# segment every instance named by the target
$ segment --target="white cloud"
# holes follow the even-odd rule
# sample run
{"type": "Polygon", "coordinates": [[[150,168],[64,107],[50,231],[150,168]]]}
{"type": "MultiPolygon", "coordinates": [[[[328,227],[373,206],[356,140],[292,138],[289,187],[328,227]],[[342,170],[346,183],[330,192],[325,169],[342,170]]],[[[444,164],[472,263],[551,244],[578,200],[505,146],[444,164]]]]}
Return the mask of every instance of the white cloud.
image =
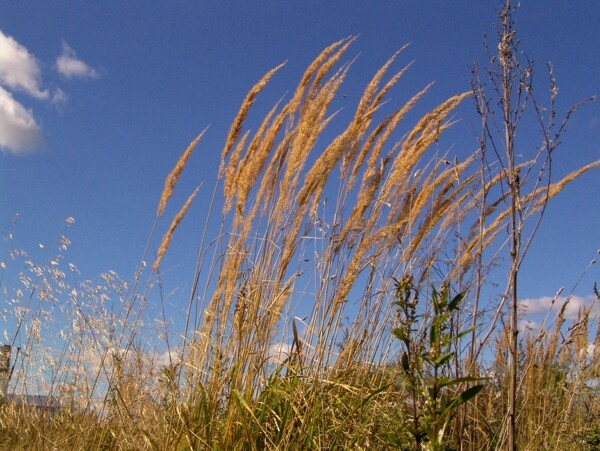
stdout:
{"type": "MultiPolygon", "coordinates": [[[[31,110],[25,107],[13,97],[12,92],[19,91],[37,99],[48,101],[59,108],[66,102],[67,97],[63,90],[57,87],[51,91],[43,87],[39,62],[27,49],[13,38],[0,31],[0,150],[18,154],[24,153],[39,147],[42,142],[42,131],[31,110]]],[[[64,41],[61,55],[56,59],[56,69],[63,76],[68,79],[77,77],[82,78],[97,78],[98,74],[96,70],[77,58],[76,54],[64,41]]]]}
{"type": "Polygon", "coordinates": [[[524,333],[535,333],[539,332],[541,325],[540,323],[528,319],[526,320],[523,319],[519,321],[518,322],[517,328],[519,332],[524,333]]]}
{"type": "Polygon", "coordinates": [[[42,143],[42,136],[41,129],[31,112],[13,98],[13,95],[0,86],[0,149],[16,154],[24,153],[34,149],[42,143]]]}
{"type": "Polygon", "coordinates": [[[293,350],[293,345],[284,342],[280,342],[274,344],[269,347],[268,355],[268,359],[271,364],[279,365],[289,358],[293,350]]]}
{"type": "Polygon", "coordinates": [[[32,96],[39,99],[47,99],[49,96],[49,92],[41,88],[40,74],[41,72],[37,59],[24,47],[13,38],[0,31],[0,84],[11,89],[23,91],[32,96]]]}
{"type": "Polygon", "coordinates": [[[175,365],[181,363],[181,349],[177,348],[170,351],[166,350],[161,354],[159,354],[154,357],[156,366],[159,368],[170,367],[168,366],[175,365]]]}
{"type": "Polygon", "coordinates": [[[579,312],[584,308],[591,308],[591,317],[600,314],[600,303],[594,295],[583,296],[555,297],[545,296],[537,298],[524,299],[520,301],[520,307],[525,315],[530,315],[545,314],[549,312],[556,314],[561,309],[565,302],[567,302],[565,310],[565,318],[572,320],[577,319],[579,312]]]}
{"type": "MultiPolygon", "coordinates": [[[[268,359],[271,364],[279,365],[289,358],[295,350],[293,343],[289,343],[283,339],[282,340],[271,345],[268,350],[268,359]]],[[[300,341],[300,345],[303,346],[305,342],[304,340],[308,327],[304,319],[294,315],[293,320],[296,325],[296,330],[298,334],[298,338],[300,341]]],[[[291,336],[289,340],[292,340],[291,336]]]]}
{"type": "Polygon", "coordinates": [[[76,78],[98,78],[98,72],[87,64],[78,58],[74,50],[68,46],[66,42],[63,41],[63,46],[61,55],[56,60],[56,70],[67,79],[76,78]]]}
{"type": "Polygon", "coordinates": [[[596,352],[596,345],[593,343],[589,343],[585,349],[581,349],[579,352],[579,358],[583,359],[594,360],[596,352]]]}

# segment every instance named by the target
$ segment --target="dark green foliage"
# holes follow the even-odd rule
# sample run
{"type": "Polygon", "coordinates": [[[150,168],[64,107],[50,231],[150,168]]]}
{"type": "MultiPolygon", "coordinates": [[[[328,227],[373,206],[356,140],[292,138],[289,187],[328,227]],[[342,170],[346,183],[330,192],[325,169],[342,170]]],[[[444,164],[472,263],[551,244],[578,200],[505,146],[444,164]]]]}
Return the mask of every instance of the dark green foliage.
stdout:
{"type": "Polygon", "coordinates": [[[418,292],[414,286],[412,276],[408,275],[399,280],[395,280],[399,326],[393,330],[393,335],[401,341],[403,350],[401,356],[402,379],[405,384],[409,399],[408,405],[400,406],[402,413],[399,429],[390,435],[390,442],[400,448],[405,450],[407,437],[411,438],[412,444],[409,448],[424,448],[434,450],[442,450],[449,449],[446,436],[449,425],[457,408],[471,400],[485,387],[481,384],[468,385],[481,379],[453,374],[450,364],[456,357],[456,347],[462,337],[472,332],[472,329],[457,331],[451,326],[451,322],[465,297],[465,293],[459,293],[450,299],[448,286],[443,285],[439,292],[432,287],[431,298],[431,312],[421,314],[417,312],[418,292]]]}

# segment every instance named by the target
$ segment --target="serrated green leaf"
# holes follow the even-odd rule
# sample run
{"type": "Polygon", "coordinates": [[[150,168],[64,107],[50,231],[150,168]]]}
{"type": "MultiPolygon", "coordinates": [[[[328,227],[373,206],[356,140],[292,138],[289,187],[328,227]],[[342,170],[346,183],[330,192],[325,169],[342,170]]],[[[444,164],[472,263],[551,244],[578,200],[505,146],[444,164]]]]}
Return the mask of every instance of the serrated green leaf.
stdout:
{"type": "Polygon", "coordinates": [[[397,338],[403,342],[408,345],[410,344],[410,341],[408,336],[404,330],[400,328],[397,328],[393,329],[392,334],[397,338]]]}
{"type": "Polygon", "coordinates": [[[403,354],[401,360],[402,367],[406,374],[407,373],[408,375],[410,368],[408,355],[406,352],[404,353],[403,354]]]}
{"type": "Polygon", "coordinates": [[[469,328],[462,331],[453,337],[453,341],[455,341],[471,333],[476,330],[476,327],[471,327],[473,328],[469,328]]]}
{"type": "Polygon", "coordinates": [[[421,357],[424,361],[433,366],[435,361],[432,359],[428,353],[425,353],[421,355],[421,357]]]}
{"type": "Polygon", "coordinates": [[[452,399],[452,400],[446,407],[442,412],[442,415],[446,415],[448,412],[465,403],[471,399],[479,393],[484,387],[484,385],[476,385],[469,388],[459,395],[452,399]]]}
{"type": "Polygon", "coordinates": [[[455,385],[467,382],[475,382],[483,380],[485,380],[485,378],[472,377],[460,377],[456,378],[442,378],[438,379],[438,386],[441,387],[455,385]]]}
{"type": "Polygon", "coordinates": [[[460,292],[462,293],[459,293],[452,299],[448,305],[448,309],[449,311],[453,311],[459,308],[460,304],[464,298],[466,294],[465,292],[460,292]]]}
{"type": "Polygon", "coordinates": [[[451,360],[454,355],[455,354],[449,353],[439,356],[436,360],[435,358],[434,365],[437,367],[439,367],[445,364],[446,363],[450,360],[451,360]]]}
{"type": "Polygon", "coordinates": [[[460,396],[461,404],[468,401],[474,397],[485,387],[483,384],[478,384],[480,385],[475,385],[469,388],[463,392],[460,396]]]}
{"type": "Polygon", "coordinates": [[[434,324],[430,325],[429,341],[432,347],[433,346],[437,343],[439,334],[438,327],[434,324]]]}
{"type": "Polygon", "coordinates": [[[438,292],[435,288],[436,287],[432,287],[432,294],[431,296],[435,314],[436,316],[441,312],[441,308],[443,303],[441,302],[439,293],[438,292]]]}

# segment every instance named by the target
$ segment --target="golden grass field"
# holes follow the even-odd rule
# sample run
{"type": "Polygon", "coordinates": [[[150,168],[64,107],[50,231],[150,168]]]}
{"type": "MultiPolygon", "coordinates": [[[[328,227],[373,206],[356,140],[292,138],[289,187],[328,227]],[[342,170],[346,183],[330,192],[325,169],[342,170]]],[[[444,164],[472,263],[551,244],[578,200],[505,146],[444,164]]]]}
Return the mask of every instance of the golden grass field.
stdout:
{"type": "MultiPolygon", "coordinates": [[[[100,283],[70,284],[65,262],[43,266],[30,263],[18,291],[4,289],[24,344],[9,385],[15,393],[45,393],[61,401],[60,409],[42,409],[7,401],[0,408],[0,445],[8,449],[283,449],[502,449],[506,447],[511,332],[502,280],[491,305],[482,300],[492,270],[509,251],[507,228],[511,218],[510,173],[481,147],[453,161],[438,149],[447,129],[456,125],[455,108],[466,101],[478,106],[484,95],[475,81],[473,91],[455,94],[415,121],[410,114],[428,90],[428,85],[399,106],[386,98],[409,67],[396,68],[403,53],[394,55],[371,77],[346,124],[340,125],[332,105],[353,68],[346,55],[355,38],[347,38],[326,47],[306,69],[296,87],[260,118],[254,131],[245,126],[262,91],[283,68],[277,65],[250,89],[230,127],[222,150],[218,178],[206,214],[220,225],[199,224],[203,229],[182,344],[165,329],[156,338],[171,352],[168,362],[142,343],[144,313],[160,282],[161,264],[198,191],[192,193],[171,221],[164,214],[191,155],[209,129],[194,139],[166,178],[148,248],[134,280],[124,283],[114,272],[103,275],[100,283]],[[472,396],[462,395],[478,384],[484,387],[472,396]],[[60,328],[58,337],[47,335],[60,328]]],[[[565,317],[568,299],[556,315],[548,314],[540,330],[521,336],[517,368],[516,439],[519,449],[600,449],[600,407],[598,393],[597,318],[583,308],[575,320],[565,317]]],[[[514,169],[520,173],[519,220],[536,225],[548,202],[575,178],[600,164],[598,160],[558,179],[546,178],[549,153],[540,152],[514,169]]],[[[15,261],[29,261],[25,250],[11,249],[15,261]]]]}

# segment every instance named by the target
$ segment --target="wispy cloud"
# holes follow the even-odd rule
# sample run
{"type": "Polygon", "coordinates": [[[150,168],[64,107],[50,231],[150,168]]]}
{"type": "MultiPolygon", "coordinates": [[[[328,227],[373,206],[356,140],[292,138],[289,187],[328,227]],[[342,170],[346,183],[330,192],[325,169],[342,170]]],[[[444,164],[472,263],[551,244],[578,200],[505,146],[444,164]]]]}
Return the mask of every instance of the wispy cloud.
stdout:
{"type": "Polygon", "coordinates": [[[15,154],[25,153],[34,149],[40,145],[42,141],[42,134],[41,129],[31,112],[13,98],[12,94],[0,86],[0,148],[4,149],[15,154]]]}
{"type": "Polygon", "coordinates": [[[0,84],[10,89],[22,91],[38,99],[46,99],[50,96],[49,91],[41,88],[41,72],[39,64],[36,58],[23,46],[10,36],[6,35],[0,30],[0,84]]]}
{"type": "Polygon", "coordinates": [[[585,308],[591,308],[591,316],[600,315],[600,303],[593,294],[586,296],[573,296],[565,297],[561,296],[557,297],[544,296],[537,298],[531,298],[520,300],[520,307],[524,315],[536,315],[550,313],[557,314],[566,302],[565,313],[565,317],[572,320],[576,319],[580,311],[585,308]]]}
{"type": "Polygon", "coordinates": [[[60,88],[56,88],[52,96],[52,103],[59,106],[67,102],[67,97],[65,93],[60,88]]]}
{"type": "Polygon", "coordinates": [[[78,58],[75,52],[67,43],[63,41],[62,52],[60,56],[56,60],[56,70],[63,76],[68,79],[75,78],[91,78],[93,79],[98,77],[98,72],[93,68],[78,58]]]}

